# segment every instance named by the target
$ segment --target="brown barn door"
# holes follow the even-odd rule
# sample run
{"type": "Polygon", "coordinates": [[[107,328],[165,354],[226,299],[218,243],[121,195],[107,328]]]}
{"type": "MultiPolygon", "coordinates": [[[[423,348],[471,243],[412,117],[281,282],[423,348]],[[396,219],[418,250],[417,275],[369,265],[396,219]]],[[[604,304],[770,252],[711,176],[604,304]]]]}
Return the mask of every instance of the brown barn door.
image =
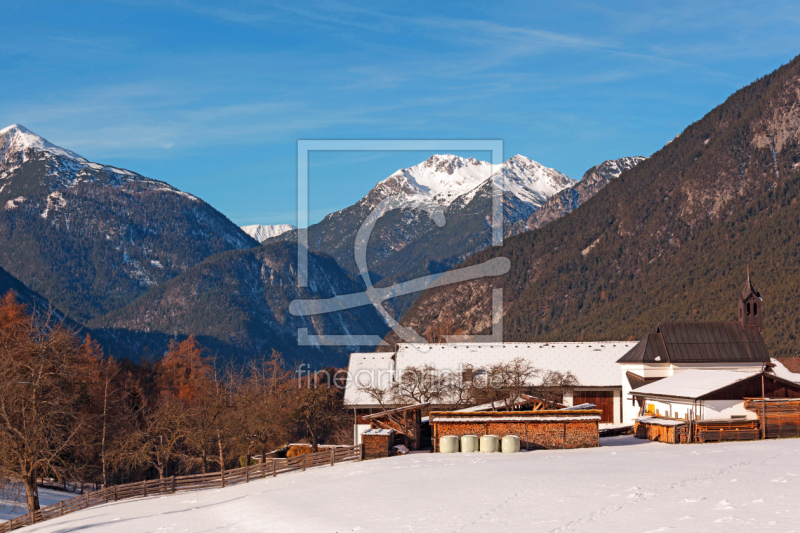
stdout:
{"type": "Polygon", "coordinates": [[[573,405],[578,405],[586,403],[590,403],[596,405],[598,409],[602,411],[601,422],[606,423],[613,423],[614,419],[614,402],[613,391],[575,391],[573,395],[573,405]]]}

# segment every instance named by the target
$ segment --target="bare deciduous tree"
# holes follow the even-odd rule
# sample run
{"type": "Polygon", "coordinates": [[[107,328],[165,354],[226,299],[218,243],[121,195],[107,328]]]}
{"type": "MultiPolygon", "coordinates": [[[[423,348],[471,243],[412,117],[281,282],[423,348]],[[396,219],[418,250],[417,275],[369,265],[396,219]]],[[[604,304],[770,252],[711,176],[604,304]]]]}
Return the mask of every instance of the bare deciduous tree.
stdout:
{"type": "Polygon", "coordinates": [[[323,385],[313,385],[305,387],[300,387],[295,397],[293,415],[294,419],[310,441],[313,453],[317,451],[320,441],[336,431],[341,424],[345,423],[343,404],[340,392],[333,388],[323,385]]]}
{"type": "Polygon", "coordinates": [[[293,396],[296,392],[293,382],[293,374],[283,365],[280,353],[274,351],[269,358],[261,358],[251,362],[247,374],[240,373],[230,381],[238,385],[234,399],[236,405],[235,412],[235,424],[241,445],[249,457],[254,451],[259,453],[262,463],[266,460],[266,451],[287,442],[292,432],[291,409],[293,396]]]}
{"type": "Polygon", "coordinates": [[[0,469],[4,477],[21,482],[25,486],[27,505],[30,512],[39,509],[37,478],[43,475],[59,477],[67,467],[63,459],[78,441],[78,434],[87,425],[78,407],[78,386],[82,381],[87,362],[81,344],[74,334],[52,315],[27,314],[25,307],[18,303],[14,292],[9,292],[0,302],[0,469]]]}

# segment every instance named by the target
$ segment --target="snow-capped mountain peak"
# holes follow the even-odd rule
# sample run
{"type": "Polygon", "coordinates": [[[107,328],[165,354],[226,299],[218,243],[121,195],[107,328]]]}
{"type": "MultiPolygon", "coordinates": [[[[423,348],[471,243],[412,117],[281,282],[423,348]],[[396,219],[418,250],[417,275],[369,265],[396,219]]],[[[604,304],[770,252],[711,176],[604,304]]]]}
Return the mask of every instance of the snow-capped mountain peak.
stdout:
{"type": "Polygon", "coordinates": [[[492,164],[472,158],[465,158],[448,154],[443,155],[434,155],[417,165],[397,171],[388,178],[379,183],[376,188],[381,189],[388,188],[391,193],[405,195],[410,203],[423,203],[435,200],[442,204],[449,204],[457,197],[473,189],[492,175],[492,164]]]}
{"type": "Polygon", "coordinates": [[[297,228],[295,226],[288,224],[279,224],[277,225],[254,225],[242,226],[241,229],[260,243],[261,243],[268,239],[275,237],[297,228]]]}
{"type": "Polygon", "coordinates": [[[469,201],[486,182],[494,181],[504,191],[512,194],[524,202],[538,206],[554,194],[567,187],[572,186],[575,182],[558,171],[546,167],[522,155],[517,155],[500,165],[496,165],[473,158],[465,158],[449,154],[438,154],[417,165],[397,171],[388,178],[379,183],[376,188],[383,196],[396,195],[404,196],[410,205],[435,201],[443,206],[448,206],[458,199],[469,201]]]}
{"type": "Polygon", "coordinates": [[[74,152],[59,147],[51,143],[42,137],[32,132],[20,124],[14,124],[0,130],[0,163],[16,154],[20,154],[23,160],[28,149],[48,152],[54,155],[78,160],[86,164],[87,160],[74,152]]]}
{"type": "Polygon", "coordinates": [[[146,183],[154,187],[184,195],[193,199],[197,198],[180,191],[165,183],[147,178],[131,171],[92,162],[74,152],[57,146],[19,124],[15,124],[0,130],[0,181],[10,178],[16,170],[30,160],[36,159],[45,162],[50,179],[50,189],[71,187],[82,181],[96,179],[99,174],[104,176],[112,185],[130,181],[146,183]]]}
{"type": "Polygon", "coordinates": [[[504,192],[511,193],[521,200],[539,206],[552,196],[564,189],[572,186],[577,182],[554,169],[546,167],[537,162],[519,154],[505,161],[491,178],[504,192]]]}

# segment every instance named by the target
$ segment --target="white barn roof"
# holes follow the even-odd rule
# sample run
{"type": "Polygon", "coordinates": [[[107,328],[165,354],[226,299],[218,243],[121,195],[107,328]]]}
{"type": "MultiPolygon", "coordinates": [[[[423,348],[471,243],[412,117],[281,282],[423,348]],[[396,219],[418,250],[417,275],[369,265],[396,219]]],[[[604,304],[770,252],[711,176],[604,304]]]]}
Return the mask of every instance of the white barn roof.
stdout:
{"type": "Polygon", "coordinates": [[[569,342],[565,343],[463,343],[441,344],[398,344],[396,352],[362,353],[351,353],[344,401],[347,406],[361,406],[374,405],[375,401],[359,390],[358,380],[362,386],[380,382],[382,387],[388,386],[393,375],[400,376],[407,368],[431,365],[441,371],[461,372],[467,365],[477,369],[512,361],[519,356],[528,360],[533,367],[545,371],[572,372],[582,387],[621,387],[621,373],[616,361],[635,346],[637,342],[569,342]]]}
{"type": "Polygon", "coordinates": [[[762,372],[747,372],[724,370],[689,369],[633,390],[631,394],[635,396],[672,397],[690,399],[694,400],[721,389],[760,374],[762,372]]]}

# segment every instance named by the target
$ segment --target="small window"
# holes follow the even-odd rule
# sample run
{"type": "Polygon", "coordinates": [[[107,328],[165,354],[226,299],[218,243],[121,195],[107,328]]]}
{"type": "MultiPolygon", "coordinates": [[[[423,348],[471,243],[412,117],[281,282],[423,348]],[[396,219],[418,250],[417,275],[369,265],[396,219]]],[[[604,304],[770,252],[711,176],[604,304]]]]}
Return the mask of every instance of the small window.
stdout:
{"type": "Polygon", "coordinates": [[[753,305],[754,315],[757,316],[758,314],[758,308],[757,304],[754,303],[753,305]]]}
{"type": "Polygon", "coordinates": [[[739,318],[741,319],[743,315],[743,312],[741,308],[739,310],[739,318]]]}
{"type": "Polygon", "coordinates": [[[749,302],[746,305],[746,312],[747,316],[750,316],[751,314],[751,306],[749,302]]]}

